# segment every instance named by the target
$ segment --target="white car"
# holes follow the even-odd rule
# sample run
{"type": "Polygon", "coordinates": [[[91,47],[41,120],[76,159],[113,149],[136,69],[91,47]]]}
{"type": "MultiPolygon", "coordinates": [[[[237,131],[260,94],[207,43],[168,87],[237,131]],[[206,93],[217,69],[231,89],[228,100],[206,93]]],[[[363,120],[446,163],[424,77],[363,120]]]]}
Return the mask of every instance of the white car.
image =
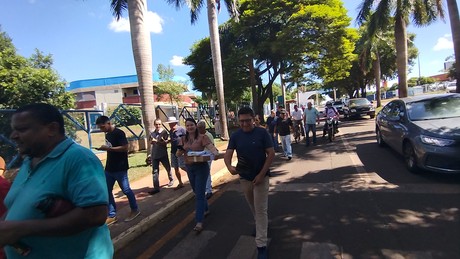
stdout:
{"type": "Polygon", "coordinates": [[[449,93],[456,93],[456,81],[452,81],[454,82],[449,82],[446,87],[446,92],[449,93]]]}

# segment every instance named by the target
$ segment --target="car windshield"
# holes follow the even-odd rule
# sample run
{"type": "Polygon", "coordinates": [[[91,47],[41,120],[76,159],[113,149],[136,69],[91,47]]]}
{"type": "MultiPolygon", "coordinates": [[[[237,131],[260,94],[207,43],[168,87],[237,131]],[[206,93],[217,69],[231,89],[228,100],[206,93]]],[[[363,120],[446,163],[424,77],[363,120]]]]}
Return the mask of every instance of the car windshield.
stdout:
{"type": "Polygon", "coordinates": [[[434,98],[406,104],[409,118],[413,121],[422,120],[428,120],[448,118],[456,117],[460,117],[460,97],[456,96],[451,96],[447,97],[434,98]]]}
{"type": "Polygon", "coordinates": [[[369,103],[370,102],[366,99],[352,99],[354,100],[349,100],[349,106],[357,106],[368,105],[369,103]]]}

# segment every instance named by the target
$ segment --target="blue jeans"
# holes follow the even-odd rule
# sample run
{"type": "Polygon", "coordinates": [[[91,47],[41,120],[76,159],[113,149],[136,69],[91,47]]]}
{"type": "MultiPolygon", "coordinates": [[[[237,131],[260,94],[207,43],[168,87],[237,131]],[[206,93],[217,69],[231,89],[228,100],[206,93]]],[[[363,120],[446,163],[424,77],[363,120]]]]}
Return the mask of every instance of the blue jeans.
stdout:
{"type": "Polygon", "coordinates": [[[173,181],[173,178],[171,172],[171,168],[168,156],[167,155],[163,157],[158,159],[152,159],[152,164],[153,172],[152,170],[153,178],[153,184],[154,190],[160,190],[159,177],[159,170],[160,170],[159,165],[160,163],[163,165],[167,172],[169,181],[173,181]]]}
{"type": "Polygon", "coordinates": [[[197,223],[203,222],[204,212],[208,210],[208,205],[207,200],[205,197],[206,182],[210,173],[210,168],[207,162],[201,163],[195,163],[186,165],[188,178],[192,188],[195,194],[195,219],[197,223]]]}
{"type": "Polygon", "coordinates": [[[271,135],[275,151],[279,149],[278,136],[278,134],[272,133],[268,133],[271,135]]]}
{"type": "Polygon", "coordinates": [[[123,193],[127,196],[131,210],[133,211],[137,211],[138,207],[135,196],[129,185],[128,174],[127,176],[127,171],[111,172],[105,171],[106,180],[108,191],[109,198],[109,202],[108,211],[109,209],[108,217],[116,217],[116,205],[114,197],[112,191],[113,191],[113,187],[116,181],[120,187],[123,193]]]}
{"type": "Polygon", "coordinates": [[[288,157],[292,157],[291,137],[291,136],[290,134],[285,136],[280,136],[283,149],[284,155],[286,155],[288,157]]]}
{"type": "MultiPolygon", "coordinates": [[[[212,193],[212,183],[211,174],[209,173],[206,184],[205,193],[205,194],[212,193]]],[[[212,160],[210,160],[209,162],[208,160],[209,168],[211,168],[212,160]]]]}
{"type": "Polygon", "coordinates": [[[316,144],[316,124],[306,124],[305,136],[306,138],[306,145],[310,145],[309,132],[312,131],[312,138],[313,144],[316,144]]]}

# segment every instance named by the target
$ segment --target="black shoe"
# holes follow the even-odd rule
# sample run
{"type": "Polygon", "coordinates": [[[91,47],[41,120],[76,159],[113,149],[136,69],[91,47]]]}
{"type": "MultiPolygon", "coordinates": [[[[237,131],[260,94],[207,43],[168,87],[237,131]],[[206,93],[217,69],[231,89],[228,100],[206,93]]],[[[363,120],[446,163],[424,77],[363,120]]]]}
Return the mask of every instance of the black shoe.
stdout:
{"type": "Polygon", "coordinates": [[[206,193],[205,195],[206,199],[210,199],[212,197],[213,193],[211,191],[210,193],[206,193]]]}
{"type": "Polygon", "coordinates": [[[153,195],[159,193],[160,191],[161,190],[153,189],[152,191],[148,191],[149,196],[150,195],[153,195]]]}
{"type": "Polygon", "coordinates": [[[257,259],[268,259],[268,251],[266,247],[257,247],[257,253],[258,251],[257,259]]]}
{"type": "Polygon", "coordinates": [[[288,158],[288,160],[289,162],[292,158],[290,155],[288,158]]]}

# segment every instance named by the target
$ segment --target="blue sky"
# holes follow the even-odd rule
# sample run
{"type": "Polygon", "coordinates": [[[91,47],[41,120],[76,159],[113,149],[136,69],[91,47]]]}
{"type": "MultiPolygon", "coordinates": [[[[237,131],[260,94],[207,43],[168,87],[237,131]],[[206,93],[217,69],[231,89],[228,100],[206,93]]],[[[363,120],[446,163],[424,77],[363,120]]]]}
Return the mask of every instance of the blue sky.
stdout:
{"type": "MultiPolygon", "coordinates": [[[[115,22],[110,10],[110,0],[0,0],[0,24],[2,28],[13,40],[14,44],[21,55],[29,57],[37,48],[47,54],[52,54],[54,59],[54,67],[64,80],[68,82],[79,80],[136,74],[132,53],[127,12],[121,21],[115,22]]],[[[148,5],[150,24],[154,73],[158,64],[171,65],[179,78],[188,79],[186,74],[191,68],[181,64],[181,58],[190,54],[190,49],[193,43],[209,35],[206,13],[206,7],[202,10],[198,21],[195,25],[191,25],[189,11],[185,9],[179,10],[172,6],[166,4],[166,0],[149,0],[148,5]]],[[[449,21],[447,16],[445,22],[440,21],[428,27],[420,28],[409,27],[408,31],[417,33],[415,43],[420,52],[420,67],[422,77],[439,74],[442,69],[445,58],[453,54],[453,45],[449,21]]],[[[359,1],[355,0],[345,0],[344,5],[349,11],[349,16],[355,18],[359,1]]],[[[218,17],[220,24],[228,19],[228,15],[224,7],[218,17]]],[[[417,77],[419,72],[417,63],[408,77],[417,77]]]]}

